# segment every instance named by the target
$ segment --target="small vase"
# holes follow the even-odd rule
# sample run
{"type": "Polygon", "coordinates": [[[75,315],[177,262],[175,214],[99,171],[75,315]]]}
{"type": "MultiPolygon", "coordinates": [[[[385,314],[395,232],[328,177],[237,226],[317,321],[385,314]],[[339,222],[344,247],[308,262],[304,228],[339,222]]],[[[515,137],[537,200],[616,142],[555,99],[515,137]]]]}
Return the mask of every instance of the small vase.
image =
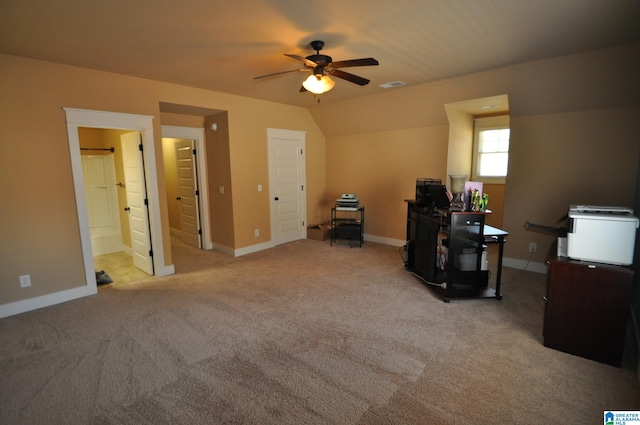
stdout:
{"type": "Polygon", "coordinates": [[[451,191],[453,198],[450,204],[452,209],[463,211],[465,204],[462,196],[463,196],[465,184],[468,175],[449,175],[451,183],[451,191]]]}

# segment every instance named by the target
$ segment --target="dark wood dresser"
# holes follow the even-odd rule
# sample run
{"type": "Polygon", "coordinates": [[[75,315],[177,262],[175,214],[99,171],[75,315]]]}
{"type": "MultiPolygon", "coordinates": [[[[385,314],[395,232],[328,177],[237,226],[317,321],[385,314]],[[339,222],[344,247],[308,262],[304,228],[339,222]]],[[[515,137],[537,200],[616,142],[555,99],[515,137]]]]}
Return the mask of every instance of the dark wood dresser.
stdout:
{"type": "MultiPolygon", "coordinates": [[[[578,261],[550,254],[547,259],[548,267],[548,276],[543,335],[545,346],[565,352],[615,366],[620,367],[624,349],[626,330],[629,316],[634,272],[628,267],[578,261]]],[[[551,252],[555,253],[554,247],[551,252]]]]}

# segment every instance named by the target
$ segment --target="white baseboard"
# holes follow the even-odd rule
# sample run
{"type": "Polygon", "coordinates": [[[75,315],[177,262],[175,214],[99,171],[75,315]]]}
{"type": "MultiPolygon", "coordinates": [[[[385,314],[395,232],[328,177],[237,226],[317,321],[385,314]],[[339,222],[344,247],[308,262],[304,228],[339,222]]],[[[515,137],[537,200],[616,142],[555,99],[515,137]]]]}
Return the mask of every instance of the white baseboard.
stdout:
{"type": "Polygon", "coordinates": [[[213,250],[232,257],[237,257],[253,253],[272,248],[276,246],[272,241],[263,243],[237,249],[226,246],[220,244],[212,243],[211,251],[213,250]]]}
{"type": "Polygon", "coordinates": [[[547,273],[547,267],[545,263],[534,262],[530,262],[530,261],[512,258],[507,257],[503,257],[503,266],[512,268],[540,273],[545,274],[547,273]]]}
{"type": "Polygon", "coordinates": [[[175,274],[175,267],[172,263],[171,265],[167,265],[163,267],[158,267],[154,270],[155,272],[155,276],[167,276],[175,274]]]}
{"type": "Polygon", "coordinates": [[[276,246],[274,242],[271,241],[263,243],[254,245],[234,250],[233,255],[235,257],[237,257],[249,254],[267,249],[273,248],[276,246]]]}
{"type": "Polygon", "coordinates": [[[229,256],[234,257],[235,255],[235,251],[233,248],[229,247],[219,244],[213,243],[212,246],[211,250],[216,251],[229,256]]]}
{"type": "Polygon", "coordinates": [[[392,246],[401,247],[406,244],[406,240],[402,240],[393,238],[390,238],[373,235],[365,234],[364,236],[364,240],[383,244],[392,246]]]}
{"type": "Polygon", "coordinates": [[[14,315],[38,309],[73,300],[98,293],[96,287],[87,286],[89,285],[80,287],[54,293],[32,298],[1,305],[0,306],[0,318],[8,317],[14,315]]]}

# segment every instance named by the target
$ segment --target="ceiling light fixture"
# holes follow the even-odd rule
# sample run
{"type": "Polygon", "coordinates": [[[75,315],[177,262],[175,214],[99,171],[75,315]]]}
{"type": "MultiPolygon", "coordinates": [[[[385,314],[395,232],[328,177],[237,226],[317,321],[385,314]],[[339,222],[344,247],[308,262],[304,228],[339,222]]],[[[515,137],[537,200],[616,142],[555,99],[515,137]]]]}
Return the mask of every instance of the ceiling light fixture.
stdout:
{"type": "Polygon", "coordinates": [[[335,82],[326,75],[325,76],[322,67],[317,67],[314,71],[302,84],[305,89],[314,94],[322,94],[331,90],[335,86],[335,82]]]}

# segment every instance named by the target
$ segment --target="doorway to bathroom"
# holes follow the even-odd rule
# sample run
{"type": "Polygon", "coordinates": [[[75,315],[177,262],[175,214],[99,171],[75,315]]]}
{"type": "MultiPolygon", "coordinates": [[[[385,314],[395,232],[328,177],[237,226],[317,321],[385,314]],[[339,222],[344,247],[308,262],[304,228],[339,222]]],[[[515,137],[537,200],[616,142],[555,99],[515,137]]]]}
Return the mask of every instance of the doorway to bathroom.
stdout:
{"type": "Polygon", "coordinates": [[[96,266],[94,262],[83,170],[80,145],[80,134],[83,128],[105,131],[109,130],[118,132],[118,139],[108,144],[109,152],[113,149],[115,166],[119,164],[118,155],[122,154],[123,170],[128,168],[129,172],[124,173],[120,182],[116,173],[116,184],[122,183],[127,199],[125,207],[118,202],[119,214],[126,213],[126,220],[120,215],[121,234],[126,237],[127,232],[121,230],[124,223],[129,223],[129,234],[131,238],[131,255],[137,268],[142,268],[146,274],[165,276],[175,273],[174,265],[165,263],[164,243],[161,223],[152,117],[148,116],[67,108],[63,108],[66,115],[71,164],[86,283],[92,293],[97,292],[96,266]],[[135,139],[135,144],[127,144],[122,137],[128,134],[135,139]],[[137,159],[129,161],[128,157],[137,159]],[[133,161],[139,165],[132,166],[133,161]]]}
{"type": "Polygon", "coordinates": [[[151,259],[151,243],[147,208],[145,204],[147,197],[143,163],[140,148],[140,131],[79,127],[78,131],[82,166],[82,171],[92,253],[98,286],[113,283],[124,283],[141,279],[153,274],[153,265],[151,259]]]}

